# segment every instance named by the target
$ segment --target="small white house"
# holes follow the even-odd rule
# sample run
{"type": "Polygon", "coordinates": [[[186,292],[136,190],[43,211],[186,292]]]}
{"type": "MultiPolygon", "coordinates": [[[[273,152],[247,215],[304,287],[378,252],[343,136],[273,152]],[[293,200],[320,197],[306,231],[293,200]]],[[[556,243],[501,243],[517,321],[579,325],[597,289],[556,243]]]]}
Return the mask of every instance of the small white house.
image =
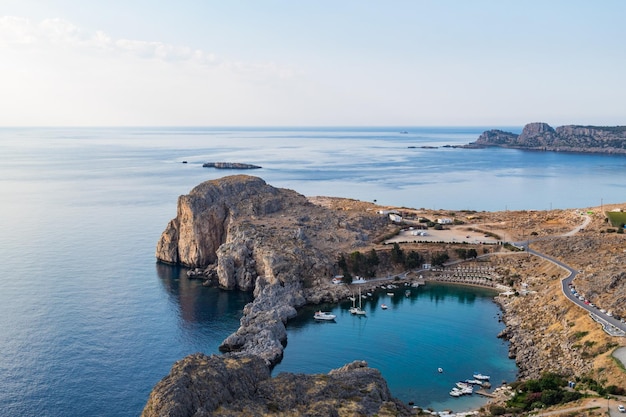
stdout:
{"type": "Polygon", "coordinates": [[[392,222],[398,223],[402,222],[402,216],[399,216],[401,215],[391,213],[390,215],[389,213],[389,217],[392,222]]]}
{"type": "Polygon", "coordinates": [[[452,224],[453,222],[453,220],[449,218],[440,218],[436,220],[438,224],[452,224]]]}
{"type": "Polygon", "coordinates": [[[383,209],[379,210],[378,209],[377,213],[383,215],[396,214],[400,214],[400,212],[399,211],[394,209],[390,210],[381,210],[383,209]]]}

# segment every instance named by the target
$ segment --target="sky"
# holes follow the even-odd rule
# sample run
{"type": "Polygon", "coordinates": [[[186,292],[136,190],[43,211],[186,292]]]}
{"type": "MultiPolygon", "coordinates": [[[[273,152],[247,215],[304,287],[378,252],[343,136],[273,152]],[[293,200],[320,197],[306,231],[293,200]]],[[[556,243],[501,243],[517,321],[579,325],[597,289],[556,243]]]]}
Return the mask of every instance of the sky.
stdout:
{"type": "Polygon", "coordinates": [[[626,125],[626,1],[532,0],[517,1],[493,0],[314,0],[0,0],[0,126],[517,126],[540,121],[556,126],[568,124],[597,125],[626,125]]]}

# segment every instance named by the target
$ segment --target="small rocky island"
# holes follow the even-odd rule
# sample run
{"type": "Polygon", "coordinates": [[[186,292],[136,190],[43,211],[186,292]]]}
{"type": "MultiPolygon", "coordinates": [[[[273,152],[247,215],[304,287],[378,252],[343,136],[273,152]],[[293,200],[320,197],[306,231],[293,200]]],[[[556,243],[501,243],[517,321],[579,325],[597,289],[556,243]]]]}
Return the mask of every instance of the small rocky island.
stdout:
{"type": "Polygon", "coordinates": [[[245,169],[259,169],[263,167],[251,164],[231,162],[208,162],[203,164],[203,167],[207,168],[226,169],[240,170],[245,169]]]}
{"type": "Polygon", "coordinates": [[[476,148],[492,146],[530,150],[572,152],[597,153],[626,154],[626,126],[617,126],[609,127],[569,125],[553,128],[545,123],[531,123],[525,125],[521,134],[517,134],[500,130],[490,130],[483,132],[476,141],[464,146],[468,148],[476,148]]]}

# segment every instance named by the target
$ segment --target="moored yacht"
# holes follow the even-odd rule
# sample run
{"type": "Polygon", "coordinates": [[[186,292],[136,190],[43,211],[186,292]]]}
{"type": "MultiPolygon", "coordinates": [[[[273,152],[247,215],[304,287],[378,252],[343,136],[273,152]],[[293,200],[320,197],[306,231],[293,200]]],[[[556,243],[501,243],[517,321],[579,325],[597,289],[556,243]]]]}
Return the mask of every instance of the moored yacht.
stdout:
{"type": "Polygon", "coordinates": [[[317,311],[314,315],[314,319],[318,320],[331,321],[335,319],[336,315],[329,313],[331,312],[317,311]]]}

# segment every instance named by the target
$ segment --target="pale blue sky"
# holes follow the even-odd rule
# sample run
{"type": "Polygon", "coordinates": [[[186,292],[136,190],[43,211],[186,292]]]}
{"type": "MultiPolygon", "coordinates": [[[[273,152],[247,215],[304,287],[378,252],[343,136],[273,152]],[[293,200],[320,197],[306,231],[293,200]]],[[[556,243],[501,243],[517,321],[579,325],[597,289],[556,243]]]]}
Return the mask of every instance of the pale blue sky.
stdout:
{"type": "Polygon", "coordinates": [[[569,124],[626,125],[626,1],[524,1],[416,0],[412,1],[180,0],[0,0],[0,126],[201,125],[209,126],[316,125],[415,125],[508,126],[543,120],[554,126],[569,124]]]}

